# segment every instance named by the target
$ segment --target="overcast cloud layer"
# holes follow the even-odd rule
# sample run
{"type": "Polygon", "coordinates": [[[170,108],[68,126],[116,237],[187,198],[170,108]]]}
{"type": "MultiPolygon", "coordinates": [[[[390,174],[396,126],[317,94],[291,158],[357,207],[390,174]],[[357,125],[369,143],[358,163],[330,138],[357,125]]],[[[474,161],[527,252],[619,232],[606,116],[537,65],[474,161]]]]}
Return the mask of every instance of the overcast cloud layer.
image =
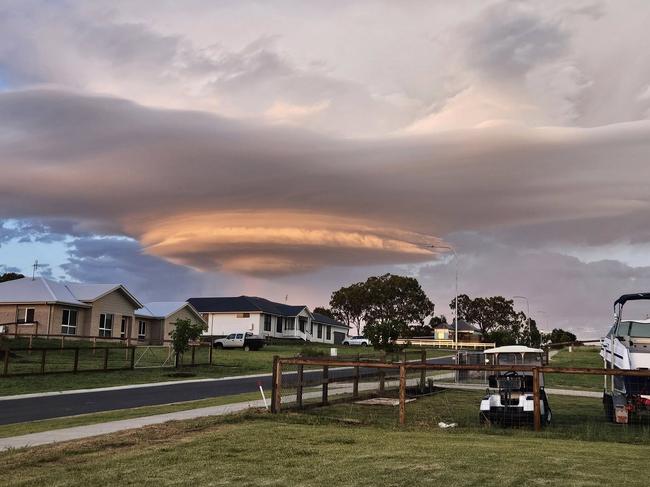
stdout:
{"type": "Polygon", "coordinates": [[[461,2],[336,2],[323,6],[302,3],[186,2],[181,10],[174,2],[65,2],[11,1],[0,4],[0,218],[21,221],[24,227],[0,226],[0,244],[19,241],[25,234],[58,235],[70,244],[69,263],[61,267],[68,277],[97,281],[107,274],[146,290],[145,274],[174,276],[174,283],[156,279],[160,295],[175,289],[187,294],[267,292],[270,298],[289,293],[312,304],[324,304],[332,288],[380,271],[407,272],[420,277],[442,312],[452,295],[448,260],[425,266],[451,242],[460,250],[464,290],[482,294],[528,294],[552,325],[560,324],[592,334],[606,327],[610,302],[620,293],[650,284],[642,250],[650,248],[650,120],[650,58],[644,54],[650,10],[647,2],[461,2]],[[49,225],[49,233],[29,225],[49,225]]]}

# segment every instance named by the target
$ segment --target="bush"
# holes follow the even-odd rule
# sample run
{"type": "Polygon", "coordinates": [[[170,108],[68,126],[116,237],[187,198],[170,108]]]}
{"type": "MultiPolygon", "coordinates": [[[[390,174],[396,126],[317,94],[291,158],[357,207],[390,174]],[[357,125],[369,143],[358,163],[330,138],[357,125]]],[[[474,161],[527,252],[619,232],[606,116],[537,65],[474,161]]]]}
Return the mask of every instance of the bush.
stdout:
{"type": "Polygon", "coordinates": [[[310,346],[305,346],[301,348],[299,355],[303,357],[323,357],[328,355],[327,351],[323,349],[310,346]]]}

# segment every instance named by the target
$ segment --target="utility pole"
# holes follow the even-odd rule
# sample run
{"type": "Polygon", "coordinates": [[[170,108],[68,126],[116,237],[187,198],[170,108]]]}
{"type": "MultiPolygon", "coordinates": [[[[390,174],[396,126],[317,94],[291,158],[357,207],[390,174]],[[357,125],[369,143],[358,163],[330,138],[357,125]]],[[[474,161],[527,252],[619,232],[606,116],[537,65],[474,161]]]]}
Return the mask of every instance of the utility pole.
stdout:
{"type": "Polygon", "coordinates": [[[513,299],[522,299],[526,301],[527,311],[527,322],[529,330],[530,330],[531,319],[530,314],[529,300],[526,296],[516,295],[518,296],[513,296],[513,299]]]}

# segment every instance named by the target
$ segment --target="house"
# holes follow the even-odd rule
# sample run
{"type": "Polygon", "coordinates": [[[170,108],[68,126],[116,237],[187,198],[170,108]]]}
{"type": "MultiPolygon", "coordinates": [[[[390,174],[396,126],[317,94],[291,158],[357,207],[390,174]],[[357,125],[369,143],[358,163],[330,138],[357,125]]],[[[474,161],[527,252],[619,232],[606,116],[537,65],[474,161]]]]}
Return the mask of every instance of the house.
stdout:
{"type": "MultiPolygon", "coordinates": [[[[458,342],[480,342],[482,338],[482,334],[476,327],[463,320],[458,320],[457,326],[458,332],[458,342]]],[[[454,336],[456,325],[453,323],[442,323],[438,324],[433,327],[434,334],[434,338],[440,340],[454,340],[454,336]]]]}
{"type": "Polygon", "coordinates": [[[335,344],[342,343],[348,332],[348,326],[338,321],[322,315],[312,313],[306,305],[291,305],[274,302],[263,298],[251,296],[239,296],[237,297],[203,297],[189,298],[188,302],[202,314],[208,325],[207,335],[218,336],[223,336],[240,331],[249,331],[267,338],[285,338],[335,344]]]}
{"type": "Polygon", "coordinates": [[[167,339],[170,325],[178,317],[191,316],[195,319],[202,320],[201,316],[186,303],[151,303],[144,305],[122,284],[92,284],[59,282],[41,277],[32,279],[24,278],[0,283],[0,323],[10,335],[67,335],[85,338],[123,339],[130,343],[132,339],[148,343],[160,343],[164,334],[167,339]]]}
{"type": "Polygon", "coordinates": [[[179,319],[187,319],[204,323],[204,320],[200,313],[188,302],[151,302],[145,304],[134,312],[135,319],[137,327],[137,337],[138,341],[153,344],[161,344],[170,339],[170,334],[173,328],[175,322],[179,319]]]}

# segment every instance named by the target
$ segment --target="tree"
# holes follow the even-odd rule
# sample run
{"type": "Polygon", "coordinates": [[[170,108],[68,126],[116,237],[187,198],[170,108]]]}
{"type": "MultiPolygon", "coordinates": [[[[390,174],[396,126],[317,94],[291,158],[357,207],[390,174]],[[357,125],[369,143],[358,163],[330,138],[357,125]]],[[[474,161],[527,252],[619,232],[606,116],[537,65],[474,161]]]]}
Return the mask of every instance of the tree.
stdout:
{"type": "Polygon", "coordinates": [[[8,272],[1,275],[0,276],[0,283],[23,278],[26,277],[22,274],[13,272],[8,272]]]}
{"type": "Polygon", "coordinates": [[[176,368],[179,368],[181,364],[181,357],[183,353],[189,350],[190,346],[190,341],[194,341],[198,340],[203,332],[207,330],[207,325],[202,323],[197,323],[193,322],[189,319],[178,319],[173,323],[174,327],[170,334],[172,340],[172,344],[176,357],[176,368]]]}
{"type": "Polygon", "coordinates": [[[366,322],[364,333],[376,347],[383,347],[400,335],[408,336],[410,324],[417,323],[423,325],[426,317],[432,315],[434,310],[434,305],[428,298],[415,278],[388,274],[368,278],[364,285],[366,296],[366,309],[364,315],[366,322]]]}
{"type": "Polygon", "coordinates": [[[559,343],[574,342],[577,340],[577,336],[570,332],[566,331],[562,329],[553,329],[551,333],[543,334],[542,338],[544,343],[559,343]]]}
{"type": "Polygon", "coordinates": [[[367,309],[367,295],[363,283],[356,283],[349,286],[340,288],[339,290],[333,292],[331,298],[330,303],[331,311],[334,317],[347,325],[356,327],[357,335],[361,334],[361,326],[364,321],[364,315],[367,309]]]}
{"type": "Polygon", "coordinates": [[[335,318],[334,314],[331,309],[323,307],[316,307],[312,312],[317,313],[334,319],[335,318]]]}
{"type": "Polygon", "coordinates": [[[529,326],[527,325],[522,334],[522,338],[521,343],[530,347],[537,348],[541,347],[542,339],[542,335],[539,331],[536,324],[535,320],[531,319],[529,326]]]}
{"type": "MultiPolygon", "coordinates": [[[[485,297],[479,297],[472,299],[468,296],[463,294],[458,297],[458,317],[468,322],[477,325],[485,338],[494,330],[501,329],[502,332],[512,331],[516,333],[521,326],[522,314],[515,311],[514,306],[514,302],[502,296],[485,297]]],[[[454,309],[455,305],[455,298],[450,303],[450,308],[454,309]]]]}

